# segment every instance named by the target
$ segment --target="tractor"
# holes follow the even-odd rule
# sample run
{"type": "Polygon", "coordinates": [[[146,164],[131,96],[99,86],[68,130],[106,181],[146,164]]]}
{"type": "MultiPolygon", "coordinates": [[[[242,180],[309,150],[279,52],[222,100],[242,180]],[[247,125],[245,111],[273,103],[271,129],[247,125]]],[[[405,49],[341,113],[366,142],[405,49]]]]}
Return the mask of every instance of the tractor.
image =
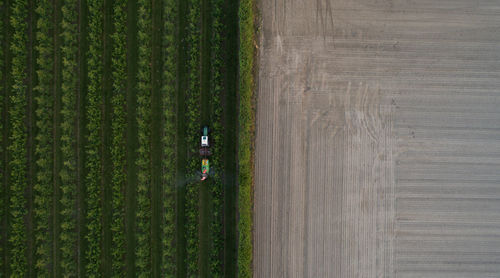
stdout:
{"type": "Polygon", "coordinates": [[[208,158],[207,157],[211,155],[211,152],[209,148],[210,146],[208,132],[209,134],[209,129],[206,125],[202,130],[201,141],[201,147],[199,151],[201,158],[202,156],[201,177],[201,181],[206,180],[208,177],[210,171],[209,162],[208,158]]]}

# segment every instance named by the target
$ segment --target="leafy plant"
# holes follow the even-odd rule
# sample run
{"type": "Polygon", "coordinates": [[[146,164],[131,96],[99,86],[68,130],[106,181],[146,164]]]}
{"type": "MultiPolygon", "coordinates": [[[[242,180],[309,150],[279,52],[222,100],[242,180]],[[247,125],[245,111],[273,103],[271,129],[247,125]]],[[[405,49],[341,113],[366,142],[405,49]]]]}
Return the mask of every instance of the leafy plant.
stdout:
{"type": "Polygon", "coordinates": [[[75,250],[77,245],[76,224],[76,193],[77,189],[76,184],[77,180],[76,175],[76,133],[74,127],[76,120],[76,95],[78,80],[77,73],[78,63],[77,58],[78,54],[77,9],[78,1],[74,0],[64,0],[62,8],[62,57],[63,61],[62,76],[62,106],[61,113],[62,117],[61,130],[61,148],[63,164],[60,172],[62,197],[60,201],[61,205],[61,231],[59,236],[61,244],[61,259],[62,275],[68,277],[72,277],[76,276],[77,267],[75,250]]]}
{"type": "Polygon", "coordinates": [[[10,98],[9,116],[10,122],[10,132],[8,149],[10,157],[8,164],[10,171],[9,183],[10,187],[10,202],[9,207],[10,215],[8,241],[9,243],[10,269],[12,277],[22,277],[26,276],[27,262],[25,255],[26,249],[26,235],[24,219],[26,215],[26,200],[24,194],[27,183],[27,160],[26,156],[27,138],[27,128],[25,122],[26,116],[25,112],[27,107],[26,90],[27,64],[26,66],[27,52],[26,47],[28,39],[27,36],[27,19],[28,15],[27,6],[28,4],[26,0],[16,0],[12,2],[10,20],[13,33],[10,48],[12,56],[12,86],[10,98]]]}
{"type": "Polygon", "coordinates": [[[138,132],[139,144],[137,165],[138,169],[137,202],[136,220],[137,226],[136,268],[138,277],[149,277],[151,270],[150,252],[151,248],[150,236],[151,206],[150,198],[151,174],[150,158],[151,152],[150,126],[151,120],[151,70],[150,66],[151,60],[151,36],[150,32],[152,27],[151,16],[151,2],[147,0],[140,0],[138,3],[139,7],[138,16],[138,42],[139,46],[138,55],[138,95],[137,99],[138,103],[137,112],[138,132]]]}
{"type": "Polygon", "coordinates": [[[124,187],[126,183],[127,176],[125,168],[126,162],[126,148],[124,139],[125,135],[126,119],[125,103],[126,105],[125,94],[127,77],[126,72],[126,42],[127,0],[114,1],[113,14],[114,28],[115,30],[112,36],[113,43],[112,58],[113,95],[111,100],[113,109],[112,124],[112,145],[111,149],[112,173],[112,220],[111,224],[112,238],[112,275],[117,278],[124,277],[125,234],[124,233],[124,187]]]}
{"type": "Polygon", "coordinates": [[[34,187],[34,204],[36,259],[36,268],[39,275],[44,276],[50,275],[49,268],[53,243],[51,235],[50,219],[51,215],[51,207],[53,195],[53,181],[54,177],[53,168],[53,114],[54,106],[53,89],[54,78],[53,73],[54,61],[54,42],[51,34],[54,30],[53,25],[53,9],[51,1],[44,0],[37,3],[36,11],[38,16],[37,27],[37,44],[36,49],[38,53],[37,66],[38,64],[38,84],[35,88],[37,95],[35,99],[37,103],[36,115],[37,121],[36,120],[37,131],[35,153],[37,161],[38,170],[36,174],[36,183],[34,187]]]}
{"type": "Polygon", "coordinates": [[[211,189],[213,208],[212,222],[210,226],[212,242],[212,250],[210,256],[210,261],[211,275],[214,277],[223,277],[222,262],[222,253],[224,249],[223,226],[223,192],[222,173],[223,167],[222,163],[223,129],[221,122],[222,108],[220,97],[222,89],[222,69],[223,65],[222,48],[222,35],[223,31],[222,18],[222,10],[223,0],[212,0],[212,25],[211,50],[212,48],[211,63],[212,67],[210,79],[212,99],[211,104],[211,111],[213,115],[212,128],[212,145],[213,155],[211,158],[214,169],[213,182],[211,189]]]}
{"type": "MultiPolygon", "coordinates": [[[[0,93],[0,111],[0,115],[3,115],[4,109],[4,101],[7,101],[7,97],[4,96],[4,79],[4,61],[3,44],[0,48],[0,93]]],[[[0,119],[0,170],[0,180],[3,181],[3,177],[4,163],[3,159],[4,155],[3,142],[4,127],[3,123],[4,119],[0,119]]],[[[5,214],[4,205],[4,198],[0,197],[0,213],[0,217],[3,218],[5,214]]],[[[0,42],[4,43],[3,42],[5,38],[3,33],[4,31],[3,20],[0,20],[0,42]]],[[[2,13],[5,13],[6,8],[2,0],[0,0],[0,9],[2,9],[2,13]]],[[[3,183],[0,187],[0,196],[3,196],[5,195],[3,183]]],[[[3,269],[4,260],[0,260],[0,269],[3,269]]],[[[0,238],[0,240],[3,240],[3,231],[4,227],[2,227],[0,238]]],[[[0,246],[0,254],[3,254],[3,246],[0,246]]],[[[4,273],[0,272],[0,276],[4,273]]]]}
{"type": "Polygon", "coordinates": [[[176,250],[175,241],[175,185],[176,152],[175,145],[172,143],[176,141],[176,118],[175,107],[177,59],[176,53],[177,49],[176,38],[175,39],[177,12],[177,1],[173,0],[165,0],[164,15],[164,31],[163,42],[164,46],[163,85],[162,91],[163,95],[164,126],[163,143],[164,148],[163,159],[163,231],[162,245],[163,249],[162,257],[162,271],[165,277],[174,277],[176,268],[175,255],[176,250]]]}
{"type": "MultiPolygon", "coordinates": [[[[200,88],[200,28],[201,21],[200,10],[200,0],[191,0],[188,2],[189,10],[187,28],[188,56],[188,60],[187,64],[189,73],[188,77],[187,104],[187,134],[188,150],[190,156],[187,163],[187,173],[192,173],[188,179],[194,180],[198,178],[193,174],[199,171],[199,159],[197,155],[198,140],[199,136],[200,108],[200,99],[201,95],[200,88]]],[[[186,196],[186,223],[187,255],[186,260],[188,277],[194,277],[198,276],[198,266],[199,244],[198,228],[199,210],[198,202],[199,198],[199,182],[193,182],[187,185],[186,196]]]]}
{"type": "Polygon", "coordinates": [[[103,0],[88,0],[89,21],[89,28],[88,35],[89,49],[87,55],[88,78],[87,99],[86,116],[87,120],[87,131],[86,160],[85,164],[87,173],[85,181],[86,195],[86,217],[87,229],[86,240],[87,244],[86,255],[86,276],[91,277],[101,277],[101,247],[102,241],[101,236],[102,226],[101,221],[102,217],[101,198],[101,170],[102,166],[101,159],[101,130],[102,114],[101,110],[102,100],[102,77],[103,65],[102,58],[103,48],[102,44],[103,28],[103,0]]]}

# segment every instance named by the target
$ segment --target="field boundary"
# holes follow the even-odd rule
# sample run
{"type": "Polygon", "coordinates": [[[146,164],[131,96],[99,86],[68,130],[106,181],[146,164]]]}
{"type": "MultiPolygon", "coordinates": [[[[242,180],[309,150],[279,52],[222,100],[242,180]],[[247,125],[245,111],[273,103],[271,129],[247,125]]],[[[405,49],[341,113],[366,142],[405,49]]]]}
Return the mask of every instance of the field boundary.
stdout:
{"type": "Polygon", "coordinates": [[[238,163],[239,161],[238,176],[239,188],[238,195],[239,217],[238,227],[239,235],[238,258],[238,277],[252,277],[253,273],[252,269],[253,251],[252,241],[253,219],[253,185],[254,181],[253,176],[254,171],[253,158],[253,145],[255,125],[254,106],[254,61],[255,51],[254,4],[253,0],[241,0],[239,10],[239,29],[240,33],[239,70],[239,134],[238,163]]]}

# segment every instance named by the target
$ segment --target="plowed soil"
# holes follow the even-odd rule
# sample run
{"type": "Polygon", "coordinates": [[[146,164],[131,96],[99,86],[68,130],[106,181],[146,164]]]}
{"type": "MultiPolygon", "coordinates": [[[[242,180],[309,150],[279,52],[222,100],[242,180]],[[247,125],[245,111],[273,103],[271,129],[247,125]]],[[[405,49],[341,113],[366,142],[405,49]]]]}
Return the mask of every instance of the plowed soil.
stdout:
{"type": "Polygon", "coordinates": [[[262,24],[259,52],[259,73],[256,138],[254,232],[254,277],[500,277],[500,2],[489,0],[348,0],[260,0],[262,24]]]}

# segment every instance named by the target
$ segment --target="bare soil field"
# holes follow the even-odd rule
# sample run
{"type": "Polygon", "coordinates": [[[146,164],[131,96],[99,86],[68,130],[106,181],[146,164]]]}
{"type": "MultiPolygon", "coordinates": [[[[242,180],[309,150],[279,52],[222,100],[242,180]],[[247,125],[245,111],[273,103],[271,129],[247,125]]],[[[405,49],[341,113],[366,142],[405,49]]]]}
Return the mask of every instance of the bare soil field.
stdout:
{"type": "Polygon", "coordinates": [[[500,2],[495,0],[260,0],[261,24],[256,139],[254,222],[254,277],[500,277],[500,2]]]}

